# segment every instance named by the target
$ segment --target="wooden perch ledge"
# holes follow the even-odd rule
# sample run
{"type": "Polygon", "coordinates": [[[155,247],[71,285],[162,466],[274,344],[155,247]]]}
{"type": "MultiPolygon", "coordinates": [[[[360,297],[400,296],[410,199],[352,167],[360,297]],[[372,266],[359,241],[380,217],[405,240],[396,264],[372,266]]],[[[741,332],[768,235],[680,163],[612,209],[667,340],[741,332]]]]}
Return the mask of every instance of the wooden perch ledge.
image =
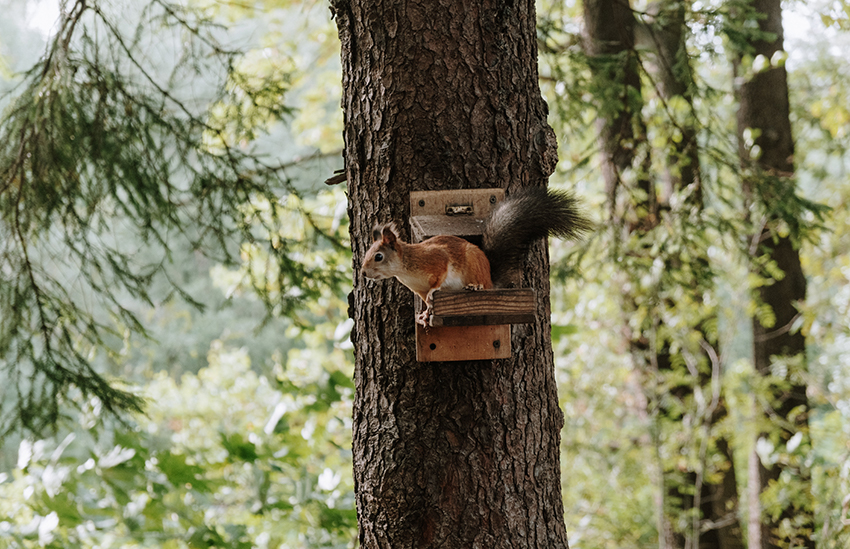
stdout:
{"type": "Polygon", "coordinates": [[[503,289],[472,291],[468,290],[436,291],[433,295],[432,315],[430,321],[431,326],[459,326],[482,325],[523,324],[535,322],[536,295],[534,289],[503,289]]]}

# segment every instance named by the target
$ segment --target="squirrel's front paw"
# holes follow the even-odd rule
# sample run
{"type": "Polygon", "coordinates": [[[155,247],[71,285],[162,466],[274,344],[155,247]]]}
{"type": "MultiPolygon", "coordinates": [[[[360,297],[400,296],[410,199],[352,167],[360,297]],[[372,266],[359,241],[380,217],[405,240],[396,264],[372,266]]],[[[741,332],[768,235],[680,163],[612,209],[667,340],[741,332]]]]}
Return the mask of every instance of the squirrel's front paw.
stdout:
{"type": "Polygon", "coordinates": [[[430,309],[426,309],[417,315],[416,322],[424,326],[428,327],[429,325],[430,313],[430,309]]]}
{"type": "Polygon", "coordinates": [[[471,284],[473,283],[467,285],[463,288],[466,290],[473,291],[479,291],[484,289],[484,288],[483,284],[471,284]]]}

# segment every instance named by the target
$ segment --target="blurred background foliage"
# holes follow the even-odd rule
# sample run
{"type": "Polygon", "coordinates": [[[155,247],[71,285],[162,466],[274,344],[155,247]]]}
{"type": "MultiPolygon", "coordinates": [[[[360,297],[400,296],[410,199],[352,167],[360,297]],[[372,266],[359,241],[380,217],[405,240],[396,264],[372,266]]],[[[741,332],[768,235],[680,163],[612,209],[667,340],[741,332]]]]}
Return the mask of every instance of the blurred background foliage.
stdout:
{"type": "MultiPolygon", "coordinates": [[[[109,103],[114,135],[158,152],[160,158],[147,158],[151,186],[173,185],[122,208],[131,192],[105,189],[89,216],[94,232],[84,239],[103,257],[112,257],[93,279],[80,273],[94,265],[65,260],[68,230],[53,229],[17,237],[4,225],[0,247],[0,284],[16,288],[14,241],[37,253],[30,269],[56,297],[56,330],[44,337],[36,317],[0,318],[2,449],[0,455],[0,543],[15,547],[356,547],[350,448],[353,362],[347,299],[352,274],[344,189],[323,184],[342,165],[339,45],[327,3],[312,0],[132,2],[90,1],[103,14],[84,19],[65,50],[76,69],[50,92],[64,98],[57,108],[79,107],[80,119],[100,113],[91,97],[109,103]],[[56,332],[85,378],[89,369],[128,395],[138,395],[143,412],[118,413],[114,394],[71,381],[46,394],[37,382],[18,387],[37,367],[56,332]],[[98,67],[112,69],[112,82],[126,82],[125,96],[96,92],[98,67]],[[163,215],[140,222],[133,208],[156,196],[163,215]],[[132,120],[144,109],[150,115],[148,140],[134,141],[132,120]],[[27,352],[14,338],[44,339],[27,352]],[[119,35],[134,47],[120,54],[119,35]]],[[[632,359],[623,326],[636,325],[619,303],[622,288],[634,284],[648,301],[657,285],[657,266],[614,254],[604,237],[594,236],[580,246],[553,241],[553,340],[561,401],[565,414],[561,460],[567,529],[572,547],[657,547],[660,473],[677,460],[700,460],[701,423],[664,421],[646,405],[663,387],[647,388],[632,359]]],[[[845,547],[850,539],[850,228],[847,217],[850,123],[850,36],[845,2],[793,2],[785,19],[799,191],[807,199],[832,207],[821,229],[803,243],[802,258],[809,285],[800,328],[807,336],[808,370],[804,374],[814,409],[811,448],[762,448],[765,460],[782,452],[801,456],[813,474],[820,547],[845,547]]],[[[742,226],[731,63],[729,2],[697,2],[688,5],[688,49],[699,86],[693,91],[708,208],[700,232],[684,224],[653,234],[666,245],[707,250],[717,279],[703,306],[715,308],[729,415],[719,427],[733,440],[740,492],[746,493],[746,454],[755,445],[752,399],[761,389],[750,362],[751,279],[739,251],[742,226]]],[[[576,189],[598,220],[606,200],[597,165],[598,96],[580,46],[581,4],[539,1],[540,80],[562,150],[551,184],[576,189]]],[[[2,80],[3,135],[12,135],[14,112],[32,112],[56,37],[62,35],[56,3],[49,0],[0,0],[0,76],[2,80]]],[[[98,180],[86,155],[123,146],[88,146],[75,158],[71,135],[56,131],[69,171],[53,174],[57,191],[78,173],[83,186],[137,173],[128,165],[98,180]]],[[[642,109],[653,144],[677,138],[670,121],[689,112],[650,96],[642,109]]],[[[673,292],[664,319],[686,339],[705,311],[673,292]]],[[[775,493],[766,502],[780,508],[794,493],[775,493]]],[[[1,155],[5,167],[15,157],[8,142],[1,155]]],[[[662,154],[650,172],[664,173],[662,154]]]]}

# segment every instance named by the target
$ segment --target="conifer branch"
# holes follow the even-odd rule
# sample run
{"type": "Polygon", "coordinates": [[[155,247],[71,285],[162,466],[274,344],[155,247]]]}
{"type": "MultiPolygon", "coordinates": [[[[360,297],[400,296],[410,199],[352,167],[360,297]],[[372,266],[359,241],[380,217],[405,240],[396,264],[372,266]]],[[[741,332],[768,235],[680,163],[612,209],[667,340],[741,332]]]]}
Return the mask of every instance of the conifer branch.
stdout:
{"type": "MultiPolygon", "coordinates": [[[[279,236],[289,221],[278,206],[271,217],[247,214],[259,199],[277,205],[281,196],[295,192],[285,174],[291,164],[255,153],[243,144],[290,111],[283,101],[288,75],[282,74],[252,82],[237,71],[241,51],[221,45],[214,34],[221,27],[204,14],[160,0],[152,0],[142,10],[134,32],[128,32],[98,0],[77,0],[65,14],[41,61],[25,74],[0,122],[0,273],[0,371],[10,383],[0,391],[0,437],[19,429],[36,433],[56,424],[66,406],[83,407],[93,398],[109,413],[142,409],[139,397],[113,386],[91,363],[90,353],[98,349],[111,350],[110,340],[127,328],[144,338],[148,334],[130,303],[154,303],[150,284],[159,277],[190,304],[201,305],[169,275],[176,241],[228,265],[239,264],[239,242],[258,243],[266,234],[279,236]],[[138,39],[153,32],[179,32],[178,53],[168,75],[146,58],[138,39]],[[211,70],[220,80],[206,97],[189,94],[184,83],[211,70]],[[142,262],[134,257],[137,248],[157,249],[159,256],[142,262]],[[217,105],[226,115],[212,114],[217,105]]],[[[291,312],[325,288],[338,286],[346,277],[332,267],[306,267],[297,260],[303,243],[282,241],[267,248],[276,265],[277,287],[304,286],[304,292],[259,291],[269,312],[291,312]]],[[[308,228],[339,250],[341,245],[300,206],[285,215],[300,217],[308,228]]]]}

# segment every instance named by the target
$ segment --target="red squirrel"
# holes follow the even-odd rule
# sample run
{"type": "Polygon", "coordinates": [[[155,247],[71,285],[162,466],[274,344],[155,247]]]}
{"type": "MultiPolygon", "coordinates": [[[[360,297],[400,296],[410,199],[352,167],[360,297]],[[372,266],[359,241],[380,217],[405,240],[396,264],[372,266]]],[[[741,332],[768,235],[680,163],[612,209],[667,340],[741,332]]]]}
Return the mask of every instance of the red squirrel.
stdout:
{"type": "Polygon", "coordinates": [[[445,235],[435,236],[417,244],[408,244],[402,241],[393,223],[376,227],[373,231],[374,242],[367,252],[361,269],[367,278],[378,280],[394,277],[420,297],[426,303],[426,309],[417,318],[418,323],[428,326],[433,292],[439,289],[453,290],[462,289],[478,290],[504,286],[510,273],[520,267],[531,243],[548,236],[574,238],[591,229],[591,223],[579,212],[578,201],[569,193],[541,188],[529,188],[515,192],[494,207],[485,223],[481,248],[460,237],[445,235]]]}

